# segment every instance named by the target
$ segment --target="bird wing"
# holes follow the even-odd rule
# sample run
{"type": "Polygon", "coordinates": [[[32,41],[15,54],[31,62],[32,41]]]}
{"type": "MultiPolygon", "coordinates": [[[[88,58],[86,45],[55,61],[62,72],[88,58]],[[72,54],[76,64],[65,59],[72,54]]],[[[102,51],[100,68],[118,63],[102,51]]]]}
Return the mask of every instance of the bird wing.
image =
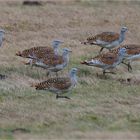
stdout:
{"type": "Polygon", "coordinates": [[[93,58],[91,59],[93,60],[97,60],[95,61],[99,60],[98,61],[104,64],[111,65],[115,62],[117,61],[117,55],[113,53],[107,52],[109,53],[101,54],[93,58]]]}
{"type": "Polygon", "coordinates": [[[36,89],[44,90],[42,89],[46,90],[44,89],[53,90],[53,89],[60,90],[64,90],[68,89],[71,85],[71,83],[70,78],[66,78],[62,77],[64,78],[51,78],[47,80],[42,82],[35,85],[36,89]]]}
{"type": "Polygon", "coordinates": [[[53,48],[49,47],[32,47],[34,48],[27,49],[22,51],[22,57],[29,58],[34,58],[34,56],[38,58],[41,58],[47,54],[51,54],[55,52],[54,51],[53,48]]]}
{"type": "Polygon", "coordinates": [[[105,42],[109,42],[109,43],[119,39],[119,34],[114,32],[103,32],[103,33],[95,35],[95,36],[87,38],[87,41],[91,43],[94,42],[92,43],[96,43],[98,41],[105,42]]]}
{"type": "Polygon", "coordinates": [[[53,84],[53,88],[61,90],[65,90],[69,88],[71,85],[71,83],[70,78],[54,78],[53,81],[52,86],[53,84]]]}
{"type": "Polygon", "coordinates": [[[135,55],[140,54],[140,45],[130,44],[129,45],[125,45],[121,47],[125,47],[128,55],[135,55]]]}
{"type": "Polygon", "coordinates": [[[47,56],[51,54],[54,54],[54,52],[53,48],[49,47],[34,47],[36,48],[32,48],[30,51],[30,55],[32,52],[37,58],[41,58],[47,56]]]}
{"type": "Polygon", "coordinates": [[[103,54],[101,58],[100,58],[103,63],[110,65],[114,64],[118,59],[117,54],[113,53],[105,53],[107,54],[103,54]]]}
{"type": "Polygon", "coordinates": [[[64,61],[62,56],[56,55],[51,55],[53,56],[50,55],[49,59],[48,57],[42,58],[42,62],[47,65],[51,66],[55,66],[63,63],[64,61]]]}
{"type": "Polygon", "coordinates": [[[133,44],[129,44],[127,45],[122,45],[119,47],[115,49],[111,50],[111,54],[112,53],[118,54],[120,48],[125,48],[126,50],[126,57],[133,55],[135,55],[140,54],[140,45],[133,44]]]}

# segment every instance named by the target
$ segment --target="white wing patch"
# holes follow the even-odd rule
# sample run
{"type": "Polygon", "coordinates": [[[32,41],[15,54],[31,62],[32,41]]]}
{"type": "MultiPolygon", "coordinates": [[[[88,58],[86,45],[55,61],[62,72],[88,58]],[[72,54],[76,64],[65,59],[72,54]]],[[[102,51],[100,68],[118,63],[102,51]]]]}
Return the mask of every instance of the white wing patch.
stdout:
{"type": "Polygon", "coordinates": [[[102,62],[96,59],[91,59],[91,61],[88,61],[89,65],[97,65],[104,64],[102,62]]]}
{"type": "Polygon", "coordinates": [[[140,54],[136,54],[138,55],[132,55],[125,58],[125,59],[129,60],[138,59],[140,58],[140,54]]]}
{"type": "Polygon", "coordinates": [[[109,43],[98,39],[97,41],[96,39],[96,44],[103,45],[108,45],[109,43]]]}

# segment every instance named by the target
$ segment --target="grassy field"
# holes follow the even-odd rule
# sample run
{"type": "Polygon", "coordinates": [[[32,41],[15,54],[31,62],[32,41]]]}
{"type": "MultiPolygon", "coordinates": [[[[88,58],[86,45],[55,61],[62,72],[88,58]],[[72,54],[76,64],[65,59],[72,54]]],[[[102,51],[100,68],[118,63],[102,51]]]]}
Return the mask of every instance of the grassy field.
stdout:
{"type": "Polygon", "coordinates": [[[97,77],[97,73],[102,74],[100,69],[80,65],[80,62],[85,59],[92,56],[96,56],[100,48],[97,46],[85,46],[79,43],[84,40],[89,36],[104,31],[112,31],[119,32],[122,25],[127,26],[129,30],[124,43],[140,43],[140,13],[140,2],[130,2],[109,1],[105,2],[101,1],[85,1],[87,0],[68,1],[64,0],[60,1],[55,0],[42,3],[45,5],[36,7],[22,6],[22,2],[20,1],[0,1],[0,27],[6,30],[5,40],[1,49],[0,47],[0,74],[4,74],[8,76],[8,78],[4,80],[0,80],[0,139],[13,139],[22,140],[26,139],[30,140],[37,139],[43,140],[48,139],[68,139],[72,140],[77,139],[91,139],[118,140],[133,139],[137,140],[140,139],[140,83],[140,61],[133,62],[133,72],[127,72],[127,68],[122,65],[115,69],[116,75],[108,75],[106,79],[102,78],[102,76],[97,77]],[[54,95],[45,91],[37,91],[29,86],[33,83],[47,79],[45,70],[38,68],[31,69],[29,66],[24,66],[21,61],[24,59],[15,56],[16,51],[23,50],[27,48],[44,45],[49,46],[53,39],[59,39],[64,41],[62,48],[67,47],[72,50],[69,67],[65,69],[61,75],[65,75],[71,67],[75,67],[79,68],[78,76],[79,83],[71,95],[72,100],[56,100],[54,95]],[[124,82],[128,78],[132,79],[130,83],[124,82]]]}

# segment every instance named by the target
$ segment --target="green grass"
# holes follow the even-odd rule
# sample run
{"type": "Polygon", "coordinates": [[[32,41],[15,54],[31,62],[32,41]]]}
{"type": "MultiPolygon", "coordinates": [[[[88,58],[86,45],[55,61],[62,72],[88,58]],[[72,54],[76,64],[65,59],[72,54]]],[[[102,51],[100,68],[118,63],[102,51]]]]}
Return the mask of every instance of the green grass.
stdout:
{"type": "Polygon", "coordinates": [[[125,43],[139,43],[140,29],[138,26],[140,15],[135,13],[140,13],[139,5],[133,4],[130,2],[122,2],[110,1],[106,2],[90,1],[80,1],[76,2],[56,2],[56,4],[48,3],[41,7],[27,7],[21,6],[21,2],[15,2],[11,4],[8,2],[0,2],[0,10],[1,22],[0,26],[6,30],[6,40],[0,50],[0,74],[4,74],[8,76],[8,78],[0,81],[0,139],[73,139],[109,139],[119,137],[118,139],[127,138],[136,139],[139,137],[140,125],[140,115],[139,111],[140,93],[140,89],[139,84],[121,84],[120,79],[132,78],[132,83],[135,79],[138,83],[140,78],[139,67],[139,61],[133,63],[133,67],[134,69],[132,73],[127,72],[127,68],[122,65],[115,69],[116,75],[109,74],[105,77],[102,76],[102,70],[97,68],[81,65],[80,62],[84,60],[97,55],[100,48],[97,46],[85,46],[80,43],[90,36],[103,31],[114,31],[119,32],[121,24],[124,20],[129,30],[125,43]],[[34,83],[47,79],[46,70],[40,68],[25,66],[21,61],[25,59],[15,56],[16,51],[38,46],[50,46],[52,39],[59,39],[64,41],[62,48],[67,47],[71,49],[72,53],[70,57],[70,65],[58,74],[61,76],[65,76],[72,67],[78,67],[78,84],[70,96],[71,100],[56,100],[55,95],[47,91],[36,91],[31,85],[34,83]],[[16,129],[26,129],[15,132],[12,131],[16,129]]]}

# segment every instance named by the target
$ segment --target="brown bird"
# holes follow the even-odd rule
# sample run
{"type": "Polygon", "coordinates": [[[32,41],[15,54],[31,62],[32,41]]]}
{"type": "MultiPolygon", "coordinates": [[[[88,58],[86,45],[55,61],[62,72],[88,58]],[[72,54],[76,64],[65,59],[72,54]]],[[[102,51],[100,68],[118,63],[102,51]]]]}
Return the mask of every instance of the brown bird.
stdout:
{"type": "Polygon", "coordinates": [[[104,48],[111,50],[111,49],[116,47],[120,45],[124,40],[125,38],[125,34],[127,30],[127,27],[122,27],[120,33],[119,35],[119,33],[111,32],[104,32],[100,34],[94,35],[96,36],[89,37],[86,39],[88,40],[83,43],[84,44],[97,45],[101,47],[100,52],[100,53],[102,52],[104,48]]]}
{"type": "Polygon", "coordinates": [[[61,96],[61,94],[63,94],[67,92],[71,93],[71,90],[76,86],[77,82],[77,78],[76,74],[77,72],[77,68],[72,68],[70,72],[68,77],[61,77],[51,78],[47,80],[40,83],[34,84],[31,86],[36,88],[36,90],[47,90],[51,92],[56,94],[56,98],[58,99],[59,98],[65,98],[70,99],[69,97],[65,96],[61,96]]]}
{"type": "Polygon", "coordinates": [[[42,47],[35,47],[28,49],[25,50],[21,52],[19,50],[16,54],[16,55],[24,58],[39,59],[41,59],[43,57],[50,57],[50,55],[55,55],[53,54],[57,55],[59,54],[58,50],[61,43],[63,43],[63,42],[58,40],[54,40],[52,43],[52,47],[44,47],[46,46],[42,47]]]}
{"type": "Polygon", "coordinates": [[[98,67],[103,69],[103,75],[105,75],[105,73],[114,73],[112,72],[106,72],[107,69],[112,69],[114,68],[121,63],[124,57],[126,50],[125,48],[122,48],[120,49],[118,54],[109,52],[107,53],[101,54],[91,59],[87,60],[86,59],[83,63],[82,61],[81,64],[85,64],[85,65],[98,67]]]}
{"type": "Polygon", "coordinates": [[[126,53],[122,62],[124,64],[128,66],[128,71],[132,70],[132,66],[131,65],[132,61],[140,58],[140,45],[136,44],[125,44],[127,45],[123,45],[117,48],[112,50],[111,52],[115,53],[119,53],[118,52],[120,48],[125,48],[126,49],[126,53]],[[124,62],[124,61],[128,61],[128,64],[124,62]]]}
{"type": "Polygon", "coordinates": [[[50,58],[46,57],[45,57],[41,59],[30,59],[29,62],[24,62],[24,64],[29,65],[40,67],[46,69],[50,72],[54,72],[56,73],[56,77],[57,75],[58,77],[57,72],[63,69],[68,65],[69,61],[69,54],[71,51],[69,49],[65,48],[63,48],[63,54],[61,55],[52,55],[50,58]]]}

